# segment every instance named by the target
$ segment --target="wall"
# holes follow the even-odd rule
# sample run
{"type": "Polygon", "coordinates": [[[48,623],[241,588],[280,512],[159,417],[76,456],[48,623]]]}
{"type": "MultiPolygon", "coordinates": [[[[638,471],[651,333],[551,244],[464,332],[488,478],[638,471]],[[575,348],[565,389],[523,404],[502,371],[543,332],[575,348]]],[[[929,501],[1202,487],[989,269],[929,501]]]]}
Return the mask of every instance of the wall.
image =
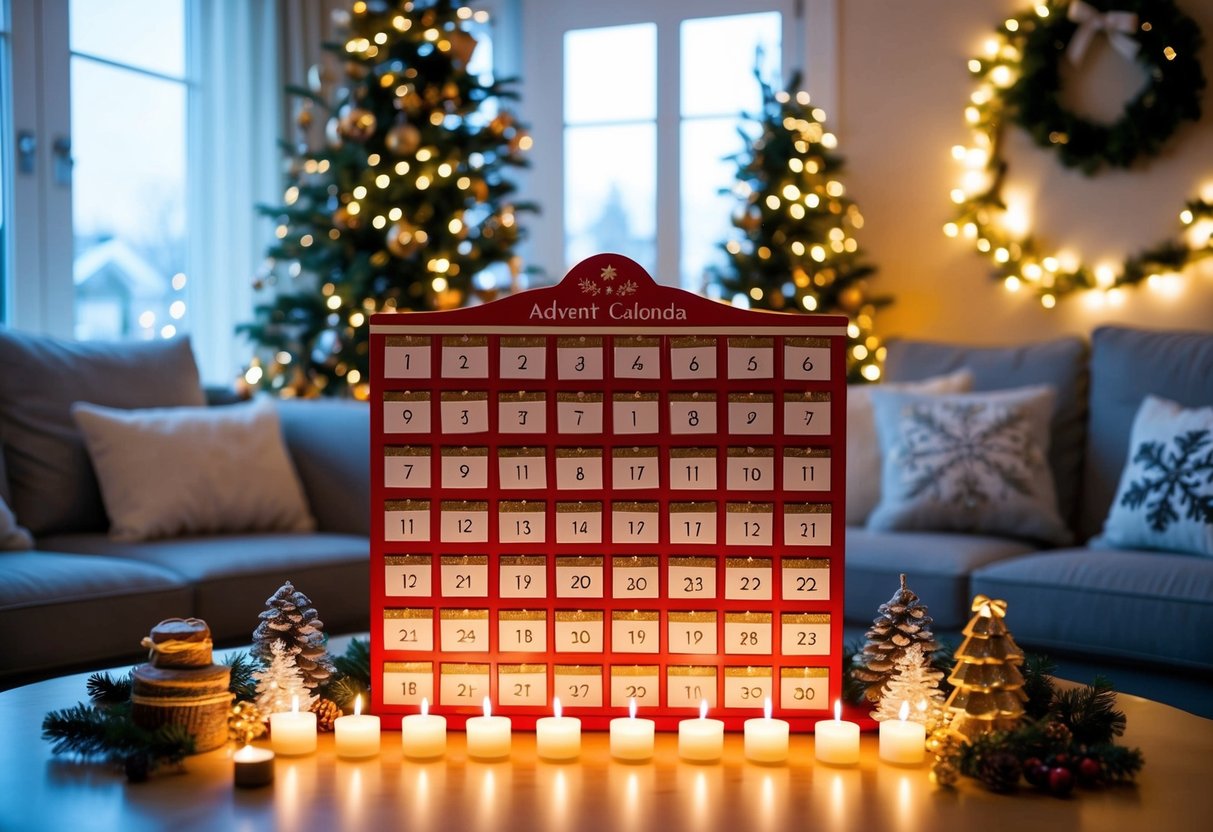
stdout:
{"type": "MultiPolygon", "coordinates": [[[[1028,0],[838,0],[838,108],[831,113],[848,166],[845,182],[868,220],[860,242],[879,269],[872,289],[894,295],[896,303],[879,316],[876,327],[882,336],[901,335],[985,344],[1045,339],[1065,333],[1087,333],[1100,323],[1121,323],[1158,328],[1213,329],[1213,257],[1188,272],[1180,295],[1168,299],[1143,287],[1127,289],[1123,308],[1094,310],[1074,295],[1047,311],[1027,293],[1011,294],[990,276],[992,263],[965,242],[945,237],[941,226],[951,218],[950,189],[958,184],[960,167],[951,159],[950,148],[969,139],[962,112],[974,85],[965,67],[1002,20],[1030,7],[1028,0]]],[[[1031,225],[1042,242],[1072,248],[1087,264],[1122,263],[1124,256],[1179,233],[1178,214],[1186,200],[1201,194],[1213,199],[1213,47],[1213,1],[1178,0],[1180,7],[1197,21],[1207,41],[1200,58],[1210,86],[1205,89],[1201,122],[1184,122],[1161,157],[1151,158],[1142,169],[1101,174],[1091,179],[1063,168],[1052,153],[1035,147],[1018,128],[1010,127],[1008,186],[1034,195],[1031,225]]],[[[1114,117],[1141,81],[1140,72],[1107,48],[1101,35],[1071,88],[1085,106],[1114,117]]]]}

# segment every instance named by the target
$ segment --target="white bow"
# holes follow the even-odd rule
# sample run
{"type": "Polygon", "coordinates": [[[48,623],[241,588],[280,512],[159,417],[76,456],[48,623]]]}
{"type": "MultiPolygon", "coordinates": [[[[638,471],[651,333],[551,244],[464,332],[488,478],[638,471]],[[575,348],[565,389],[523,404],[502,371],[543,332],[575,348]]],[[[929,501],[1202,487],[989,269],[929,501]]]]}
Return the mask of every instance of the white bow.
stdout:
{"type": "Polygon", "coordinates": [[[1124,11],[1113,11],[1101,12],[1082,0],[1072,0],[1067,11],[1067,19],[1079,25],[1067,47],[1067,57],[1072,64],[1076,66],[1080,64],[1095,34],[1100,31],[1105,31],[1111,45],[1126,58],[1134,59],[1141,45],[1131,36],[1137,29],[1138,19],[1135,13],[1124,11]]]}

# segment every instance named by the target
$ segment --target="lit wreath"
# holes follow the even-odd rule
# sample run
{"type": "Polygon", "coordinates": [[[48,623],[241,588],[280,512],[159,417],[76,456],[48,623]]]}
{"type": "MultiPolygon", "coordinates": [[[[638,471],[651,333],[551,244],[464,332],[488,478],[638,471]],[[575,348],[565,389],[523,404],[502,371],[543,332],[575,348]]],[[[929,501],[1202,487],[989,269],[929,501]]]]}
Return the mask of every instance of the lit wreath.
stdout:
{"type": "MultiPolygon", "coordinates": [[[[955,146],[952,155],[968,167],[962,186],[951,191],[958,214],[944,228],[946,235],[973,240],[978,251],[993,257],[997,276],[1012,291],[1029,286],[1047,309],[1062,295],[1097,288],[1118,301],[1120,286],[1168,281],[1186,266],[1213,253],[1208,232],[1190,235],[1204,240],[1168,240],[1127,257],[1119,273],[1108,266],[1094,271],[1079,263],[1064,263],[1049,253],[1029,233],[1015,234],[1006,227],[1007,208],[1001,193],[1008,166],[1001,154],[1002,132],[1008,120],[1024,127],[1039,145],[1057,148],[1063,164],[1092,174],[1105,165],[1127,167],[1143,155],[1155,155],[1184,119],[1198,120],[1205,79],[1196,55],[1203,41],[1198,26],[1169,0],[1092,0],[1102,6],[1114,4],[1120,8],[1109,11],[1081,1],[1059,2],[1048,1],[1005,21],[987,44],[983,55],[969,60],[969,71],[979,82],[964,113],[972,132],[970,146],[955,146]],[[1126,106],[1121,118],[1109,126],[1092,122],[1063,109],[1058,100],[1061,60],[1080,61],[1092,37],[1102,31],[1121,54],[1132,55],[1147,73],[1148,83],[1126,106]]],[[[1189,200],[1179,217],[1185,227],[1213,217],[1213,195],[1189,200]]]]}

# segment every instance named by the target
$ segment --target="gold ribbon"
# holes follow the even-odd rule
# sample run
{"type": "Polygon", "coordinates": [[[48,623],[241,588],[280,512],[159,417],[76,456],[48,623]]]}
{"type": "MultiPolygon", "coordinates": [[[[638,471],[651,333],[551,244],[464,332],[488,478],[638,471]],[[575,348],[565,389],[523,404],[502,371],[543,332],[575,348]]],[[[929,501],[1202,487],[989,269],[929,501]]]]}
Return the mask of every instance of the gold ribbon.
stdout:
{"type": "Polygon", "coordinates": [[[975,612],[979,612],[983,617],[994,617],[1005,618],[1007,603],[1003,600],[998,600],[992,599],[982,594],[978,594],[973,600],[971,609],[975,612]]]}

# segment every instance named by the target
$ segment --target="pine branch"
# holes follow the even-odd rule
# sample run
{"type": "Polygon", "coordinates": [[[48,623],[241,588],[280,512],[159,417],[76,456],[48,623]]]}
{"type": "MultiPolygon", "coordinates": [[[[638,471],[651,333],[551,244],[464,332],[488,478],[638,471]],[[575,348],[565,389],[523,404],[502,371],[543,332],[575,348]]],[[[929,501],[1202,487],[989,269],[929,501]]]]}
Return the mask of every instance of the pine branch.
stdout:
{"type": "Polygon", "coordinates": [[[1144,764],[1144,757],[1139,749],[1116,745],[1109,743],[1091,746],[1087,750],[1088,755],[1099,760],[1102,766],[1103,779],[1109,783],[1127,783],[1133,781],[1144,764]]]}
{"type": "Polygon", "coordinates": [[[101,756],[108,756],[113,752],[111,735],[114,731],[113,725],[118,718],[101,709],[80,703],[72,707],[47,713],[42,724],[42,738],[53,743],[52,754],[74,753],[86,759],[101,756]]]}
{"type": "Polygon", "coordinates": [[[371,684],[371,664],[369,640],[365,639],[352,639],[346,649],[345,653],[333,659],[333,664],[342,676],[352,678],[361,684],[364,688],[369,689],[371,684]]]}
{"type": "Polygon", "coordinates": [[[231,670],[229,691],[235,695],[237,701],[251,701],[257,699],[256,680],[253,675],[258,668],[257,664],[247,653],[242,651],[231,656],[226,662],[231,670]]]}
{"type": "Polygon", "coordinates": [[[1025,707],[1025,713],[1033,719],[1040,719],[1047,715],[1053,703],[1055,692],[1051,677],[1056,671],[1056,664],[1046,656],[1038,654],[1028,654],[1020,671],[1025,679],[1023,689],[1028,697],[1025,707]]]}
{"type": "Polygon", "coordinates": [[[1089,745],[1109,743],[1116,737],[1123,735],[1127,723],[1124,713],[1115,709],[1115,692],[1108,680],[1097,676],[1090,685],[1079,688],[1061,691],[1056,694],[1051,711],[1055,719],[1069,727],[1076,742],[1089,745]]]}
{"type": "Polygon", "coordinates": [[[325,689],[324,696],[334,702],[344,710],[353,706],[356,697],[361,696],[364,703],[369,701],[370,686],[350,676],[345,676],[330,682],[325,689]]]}
{"type": "Polygon", "coordinates": [[[99,672],[91,675],[87,681],[86,688],[90,699],[95,706],[110,706],[129,702],[132,690],[132,678],[130,672],[119,680],[115,682],[108,673],[99,672]]]}

